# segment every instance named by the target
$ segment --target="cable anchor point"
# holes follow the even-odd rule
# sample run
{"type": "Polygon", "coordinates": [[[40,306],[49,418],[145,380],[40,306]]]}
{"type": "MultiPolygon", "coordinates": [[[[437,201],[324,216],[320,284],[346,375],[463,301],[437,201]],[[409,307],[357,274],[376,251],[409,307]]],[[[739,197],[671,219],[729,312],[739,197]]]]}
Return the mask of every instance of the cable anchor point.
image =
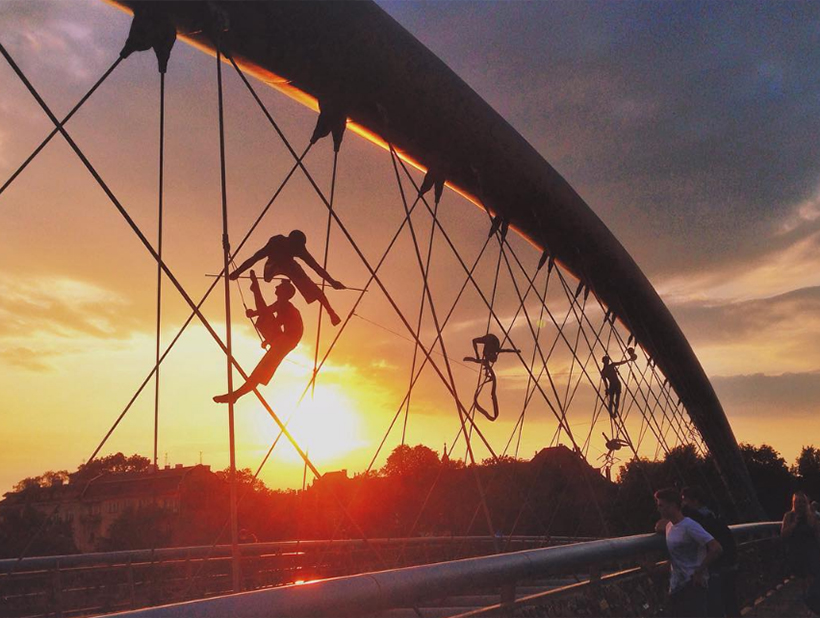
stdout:
{"type": "Polygon", "coordinates": [[[315,128],[310,140],[311,145],[316,143],[322,138],[332,134],[334,148],[334,152],[339,152],[346,127],[347,121],[347,106],[341,103],[338,98],[332,97],[320,98],[318,102],[320,111],[315,128]]]}
{"type": "Polygon", "coordinates": [[[145,51],[153,49],[157,58],[159,73],[166,73],[171,51],[176,40],[176,30],[162,2],[140,2],[134,4],[134,13],[128,37],[120,53],[120,57],[124,59],[137,51],[145,51]]]}

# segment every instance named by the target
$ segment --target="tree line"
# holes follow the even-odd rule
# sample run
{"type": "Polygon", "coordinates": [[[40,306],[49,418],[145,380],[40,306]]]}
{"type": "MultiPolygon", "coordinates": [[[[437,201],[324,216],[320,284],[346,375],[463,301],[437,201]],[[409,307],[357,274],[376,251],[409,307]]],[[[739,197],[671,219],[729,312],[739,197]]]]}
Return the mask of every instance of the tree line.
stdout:
{"type": "MultiPolygon", "coordinates": [[[[471,465],[444,456],[424,445],[395,447],[381,469],[351,477],[333,473],[315,481],[303,491],[270,489],[248,469],[238,470],[238,515],[243,541],[337,538],[472,535],[607,536],[648,532],[657,518],[652,492],[662,487],[694,485],[702,486],[713,507],[731,522],[735,511],[710,455],[703,457],[690,445],[675,448],[659,461],[637,459],[625,462],[614,482],[608,481],[582,458],[563,446],[543,450],[529,460],[504,457],[471,465]]],[[[229,473],[228,469],[196,477],[181,485],[178,508],[172,510],[151,502],[121,511],[98,541],[96,549],[103,551],[229,542],[229,473]]],[[[82,483],[101,474],[148,471],[151,463],[146,457],[116,453],[80,466],[75,472],[51,471],[21,480],[13,490],[22,508],[0,512],[0,555],[15,558],[39,529],[26,555],[75,553],[71,522],[52,517],[41,506],[66,484],[82,483]]],[[[813,499],[820,498],[820,449],[806,445],[791,467],[772,446],[741,444],[740,449],[767,517],[778,521],[789,508],[792,491],[805,489],[813,499]]]]}

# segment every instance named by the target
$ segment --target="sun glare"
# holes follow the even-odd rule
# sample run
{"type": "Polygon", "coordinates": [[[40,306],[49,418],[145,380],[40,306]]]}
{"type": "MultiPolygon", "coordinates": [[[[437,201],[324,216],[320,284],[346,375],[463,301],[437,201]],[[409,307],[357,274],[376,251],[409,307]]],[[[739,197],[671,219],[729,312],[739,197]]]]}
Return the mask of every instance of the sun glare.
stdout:
{"type": "MultiPolygon", "coordinates": [[[[277,410],[283,421],[290,419],[287,427],[302,449],[308,452],[311,460],[316,465],[344,463],[344,457],[352,451],[364,446],[366,442],[362,435],[362,420],[351,397],[338,385],[323,385],[319,383],[312,396],[309,392],[302,402],[298,403],[301,387],[295,386],[293,390],[279,395],[277,410]]],[[[256,416],[255,429],[258,434],[272,441],[278,433],[278,427],[274,426],[265,414],[256,416]]],[[[301,463],[301,457],[283,438],[277,448],[276,459],[290,463],[301,463]]]]}

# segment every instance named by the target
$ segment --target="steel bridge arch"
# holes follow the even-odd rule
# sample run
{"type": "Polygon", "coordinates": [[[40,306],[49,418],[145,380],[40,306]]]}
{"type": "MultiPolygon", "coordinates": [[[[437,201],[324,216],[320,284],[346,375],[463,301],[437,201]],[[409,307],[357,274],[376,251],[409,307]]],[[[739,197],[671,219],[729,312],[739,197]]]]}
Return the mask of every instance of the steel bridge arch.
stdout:
{"type": "MultiPolygon", "coordinates": [[[[726,414],[696,355],[673,316],[629,253],[567,181],[512,127],[443,62],[372,1],[303,2],[177,1],[160,2],[183,40],[214,56],[213,25],[218,20],[228,28],[222,35],[225,48],[243,70],[318,112],[320,100],[344,107],[350,129],[386,149],[389,143],[401,157],[422,171],[432,167],[443,173],[449,187],[508,222],[517,233],[548,254],[591,289],[627,328],[669,380],[709,450],[742,520],[762,520],[764,516],[726,414]]],[[[132,13],[135,0],[105,0],[132,13]]]]}

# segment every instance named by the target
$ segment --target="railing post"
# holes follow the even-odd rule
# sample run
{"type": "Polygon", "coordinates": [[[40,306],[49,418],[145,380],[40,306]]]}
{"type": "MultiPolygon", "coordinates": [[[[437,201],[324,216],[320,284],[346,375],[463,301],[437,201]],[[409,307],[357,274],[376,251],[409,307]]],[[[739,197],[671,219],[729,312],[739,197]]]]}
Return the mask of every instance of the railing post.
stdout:
{"type": "Polygon", "coordinates": [[[126,570],[127,576],[127,582],[129,591],[130,607],[132,608],[136,608],[136,598],[135,583],[133,565],[131,556],[129,556],[127,560],[126,570]]]}
{"type": "Polygon", "coordinates": [[[504,616],[512,616],[516,597],[516,582],[512,582],[512,583],[501,586],[500,591],[501,615],[504,616]]]}
{"type": "Polygon", "coordinates": [[[186,596],[191,596],[194,598],[196,597],[196,593],[193,589],[193,584],[192,580],[194,577],[194,573],[192,564],[190,554],[187,554],[185,561],[185,567],[184,571],[185,575],[185,586],[183,589],[183,593],[181,597],[184,601],[186,596]],[[185,592],[191,590],[191,595],[186,595],[185,592]]]}
{"type": "Polygon", "coordinates": [[[601,595],[601,568],[600,564],[591,564],[589,568],[589,586],[587,589],[587,595],[591,603],[600,611],[602,616],[606,614],[610,608],[608,603],[605,598],[601,595]]]}
{"type": "Polygon", "coordinates": [[[59,561],[58,561],[55,566],[53,577],[53,594],[55,606],[55,613],[58,618],[62,618],[63,614],[62,589],[61,574],[59,561]]]}

